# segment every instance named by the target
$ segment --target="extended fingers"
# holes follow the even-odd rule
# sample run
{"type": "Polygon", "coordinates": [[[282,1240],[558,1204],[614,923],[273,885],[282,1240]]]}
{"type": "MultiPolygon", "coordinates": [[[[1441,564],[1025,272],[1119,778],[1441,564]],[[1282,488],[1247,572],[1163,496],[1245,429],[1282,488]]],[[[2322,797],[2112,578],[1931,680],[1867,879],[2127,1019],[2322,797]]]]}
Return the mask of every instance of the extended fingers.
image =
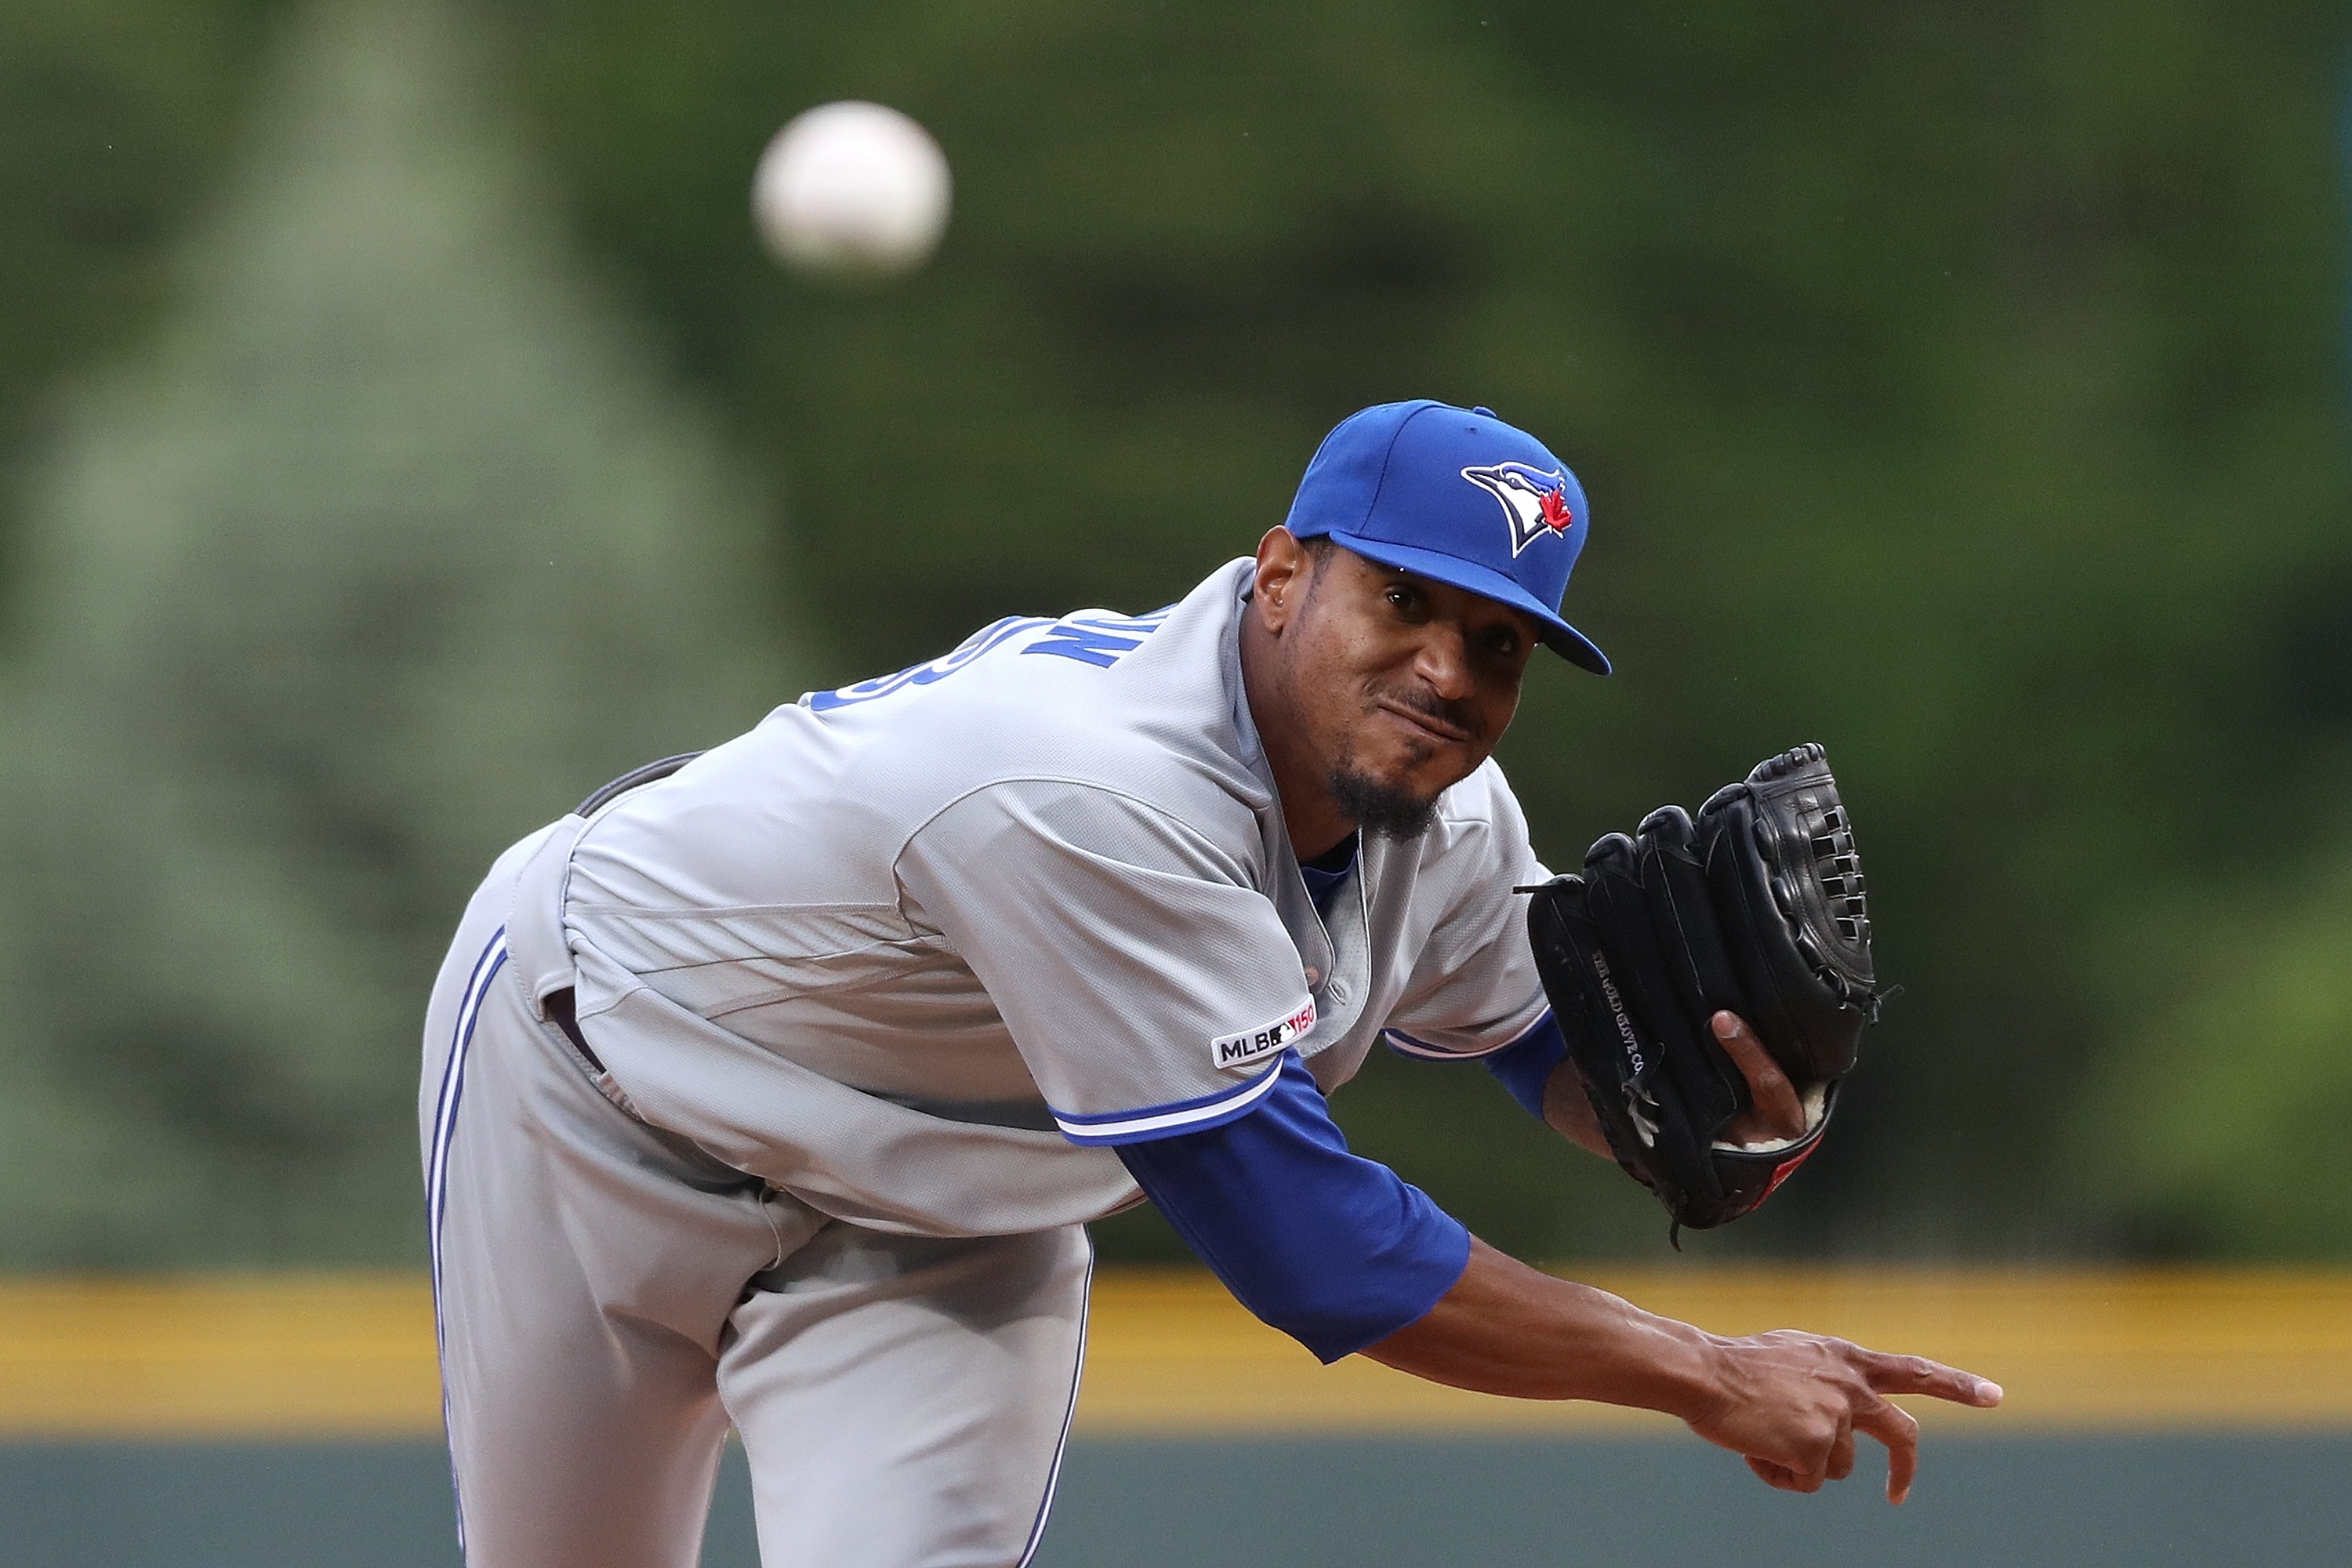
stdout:
{"type": "Polygon", "coordinates": [[[1920,1357],[1864,1352],[1860,1358],[1861,1369],[1873,1389],[1881,1394],[1924,1394],[1978,1407],[1990,1407],[1999,1404],[2004,1394],[2000,1385],[1972,1373],[1920,1357]]]}
{"type": "MultiPolygon", "coordinates": [[[[1919,1394],[1980,1408],[1999,1405],[2004,1394],[1999,1385],[1972,1373],[1920,1357],[1860,1352],[1857,1362],[1871,1387],[1881,1394],[1919,1394]]],[[[1915,1417],[1881,1399],[1871,1408],[1855,1412],[1853,1426],[1885,1443],[1890,1455],[1886,1494],[1891,1504],[1906,1501],[1916,1475],[1918,1426],[1915,1417]]]]}
{"type": "MultiPolygon", "coordinates": [[[[1889,1453],[1886,1494],[1891,1504],[1906,1500],[1917,1471],[1919,1427],[1912,1415],[1888,1402],[1885,1394],[1920,1394],[1986,1408],[2000,1402],[2000,1386],[1962,1370],[1922,1358],[1874,1352],[1843,1340],[1790,1331],[1774,1331],[1748,1339],[1720,1342],[1752,1353],[1777,1374],[1811,1384],[1811,1394],[1788,1394],[1787,1424],[1769,1423],[1751,1435],[1778,1458],[1746,1457],[1752,1472],[1777,1489],[1810,1493],[1852,1476],[1857,1465],[1856,1433],[1865,1433],[1885,1446],[1889,1453]],[[1826,1406],[1819,1400],[1834,1390],[1826,1406]]],[[[1727,1436],[1701,1427],[1702,1434],[1733,1447],[1727,1436]]]]}

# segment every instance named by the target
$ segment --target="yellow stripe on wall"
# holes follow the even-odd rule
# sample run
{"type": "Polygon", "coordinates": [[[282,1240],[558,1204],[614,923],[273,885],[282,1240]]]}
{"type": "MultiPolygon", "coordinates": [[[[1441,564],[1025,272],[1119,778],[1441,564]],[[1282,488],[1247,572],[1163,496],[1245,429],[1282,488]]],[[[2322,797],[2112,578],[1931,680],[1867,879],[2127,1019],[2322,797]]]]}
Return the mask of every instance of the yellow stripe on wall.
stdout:
{"type": "MultiPolygon", "coordinates": [[[[2003,1383],[2009,1402],[1992,1414],[1906,1402],[1943,1433],[1994,1436],[2055,1429],[2352,1428],[2352,1273],[2237,1272],[1664,1269],[1581,1271],[1580,1276],[1655,1310],[1727,1334],[1796,1325],[1954,1363],[2003,1383]]],[[[418,1277],[343,1275],[0,1281],[0,1436],[430,1436],[441,1426],[429,1289],[418,1277]]],[[[1516,1402],[1440,1389],[1354,1358],[1329,1369],[1249,1317],[1208,1277],[1185,1271],[1106,1272],[1097,1281],[1079,1429],[1096,1435],[1261,1433],[1631,1433],[1674,1431],[1666,1418],[1601,1406],[1516,1402]]]]}
{"type": "Polygon", "coordinates": [[[205,1277],[135,1280],[26,1279],[0,1282],[0,1433],[17,1436],[234,1436],[438,1434],[440,1400],[429,1283],[404,1275],[205,1277]]]}
{"type": "MultiPolygon", "coordinates": [[[[2247,1272],[1588,1269],[1576,1276],[1659,1312],[1726,1334],[1795,1327],[1838,1334],[1875,1349],[1931,1356],[2002,1383],[2005,1405],[1990,1414],[1915,1398],[1902,1403],[1943,1432],[1995,1435],[2055,1428],[2352,1427],[2352,1275],[2247,1272]]],[[[1081,1414],[1092,1432],[1245,1431],[1672,1432],[1670,1418],[1601,1405],[1513,1401],[1439,1388],[1354,1357],[1325,1370],[1291,1342],[1255,1324],[1213,1281],[1188,1275],[1115,1277],[1102,1286],[1081,1414]]]]}

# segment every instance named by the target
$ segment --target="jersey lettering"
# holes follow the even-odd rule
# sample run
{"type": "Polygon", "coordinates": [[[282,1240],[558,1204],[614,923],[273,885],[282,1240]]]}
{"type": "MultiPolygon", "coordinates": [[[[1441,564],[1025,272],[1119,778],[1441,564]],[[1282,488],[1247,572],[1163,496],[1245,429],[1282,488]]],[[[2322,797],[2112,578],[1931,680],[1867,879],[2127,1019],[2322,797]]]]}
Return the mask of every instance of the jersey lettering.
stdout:
{"type": "Polygon", "coordinates": [[[1110,617],[1065,620],[1053,626],[1050,631],[1021,650],[1024,655],[1042,654],[1066,658],[1100,668],[1110,668],[1118,658],[1139,645],[1143,637],[1159,628],[1167,612],[1161,611],[1149,616],[1134,618],[1110,617]]]}
{"type": "Polygon", "coordinates": [[[1052,628],[1022,652],[1052,654],[1108,668],[1163,623],[1167,610],[1146,616],[1055,620],[1047,617],[1006,617],[977,632],[946,655],[897,672],[831,690],[805,694],[799,704],[819,713],[880,699],[909,687],[927,686],[951,675],[1012,639],[1042,627],[1052,628]]]}
{"type": "Polygon", "coordinates": [[[1100,668],[1110,668],[1119,656],[1139,646],[1139,638],[1117,637],[1082,625],[1057,625],[1047,635],[1021,650],[1025,655],[1049,655],[1071,658],[1100,668]]]}
{"type": "Polygon", "coordinates": [[[907,687],[929,685],[961,669],[1015,635],[1054,623],[1044,617],[1006,617],[981,629],[946,655],[884,677],[875,678],[836,689],[807,694],[801,699],[801,704],[819,713],[885,697],[907,687]]]}

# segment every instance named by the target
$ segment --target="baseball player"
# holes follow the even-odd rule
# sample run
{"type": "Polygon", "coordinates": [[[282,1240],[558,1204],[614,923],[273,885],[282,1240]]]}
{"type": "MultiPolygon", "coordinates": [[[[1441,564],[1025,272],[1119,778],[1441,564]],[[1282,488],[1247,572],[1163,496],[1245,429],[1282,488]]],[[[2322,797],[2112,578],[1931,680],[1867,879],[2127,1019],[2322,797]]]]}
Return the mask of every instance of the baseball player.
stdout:
{"type": "MultiPolygon", "coordinates": [[[[1808,1491],[1851,1471],[1857,1431],[1885,1442],[1897,1501],[1914,1469],[1916,1428],[1889,1392],[1990,1405],[2000,1391],[1964,1372],[1801,1333],[1718,1339],[1488,1249],[1390,1169],[1350,1154],[1325,1104],[1379,1040],[1420,1057],[1483,1062],[1527,1108],[1587,1146],[1603,1148],[1532,964],[1514,889],[1545,879],[1493,752],[1538,643],[1604,674],[1607,659],[1557,611],[1590,522],[1579,482],[1542,444],[1489,414],[1422,400],[1362,410],[1326,438],[1283,525],[1162,611],[1002,619],[933,662],[798,700],[724,745],[626,778],[501,856],[467,909],[429,1005],[420,1105],[439,1333],[461,1531],[473,1568],[692,1564],[729,1425],[748,1452],[763,1562],[856,1568],[1026,1563],[1042,1533],[1079,1382],[1091,1257],[1084,1223],[1149,1198],[1247,1308],[1328,1362],[1357,1352],[1437,1382],[1529,1398],[1588,1398],[1674,1413],[1777,1486],[1808,1491]]],[[[1755,1092],[1745,1139],[1797,1136],[1805,1112],[1738,1018],[1712,1021],[1755,1092]]]]}

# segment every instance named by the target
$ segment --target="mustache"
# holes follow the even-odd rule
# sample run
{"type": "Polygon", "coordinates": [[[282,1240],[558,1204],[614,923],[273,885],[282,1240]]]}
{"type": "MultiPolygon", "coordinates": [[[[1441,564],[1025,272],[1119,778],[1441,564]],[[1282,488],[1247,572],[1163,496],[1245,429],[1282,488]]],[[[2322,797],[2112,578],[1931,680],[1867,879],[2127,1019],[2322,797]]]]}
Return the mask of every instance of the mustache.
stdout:
{"type": "Polygon", "coordinates": [[[1387,702],[1457,729],[1475,741],[1484,739],[1483,729],[1475,708],[1466,702],[1444,699],[1427,691],[1407,688],[1374,689],[1370,695],[1371,703],[1387,702]]]}

